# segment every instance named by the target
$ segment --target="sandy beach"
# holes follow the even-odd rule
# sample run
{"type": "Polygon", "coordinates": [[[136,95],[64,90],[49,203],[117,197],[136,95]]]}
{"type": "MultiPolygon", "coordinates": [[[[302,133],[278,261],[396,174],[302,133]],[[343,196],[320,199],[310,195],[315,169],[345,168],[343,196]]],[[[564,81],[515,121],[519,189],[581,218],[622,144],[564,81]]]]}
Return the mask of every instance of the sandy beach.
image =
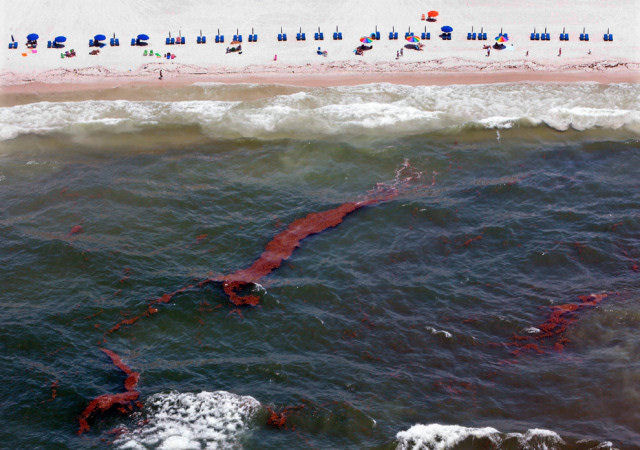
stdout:
{"type": "Polygon", "coordinates": [[[46,90],[45,85],[67,85],[49,88],[55,90],[68,90],[70,85],[102,87],[119,86],[123,83],[149,83],[155,81],[162,69],[164,85],[195,82],[268,83],[314,86],[387,82],[412,85],[485,83],[516,81],[555,81],[638,82],[640,70],[640,1],[624,0],[611,5],[586,1],[568,2],[518,2],[507,4],[473,4],[466,0],[437,1],[423,7],[409,1],[396,2],[392,7],[381,2],[298,2],[283,9],[278,1],[246,2],[231,5],[221,2],[189,1],[178,6],[170,2],[117,2],[106,4],[38,2],[29,0],[19,4],[2,0],[5,30],[19,42],[19,48],[10,50],[5,43],[0,51],[0,87],[3,92],[25,92],[46,90]],[[98,55],[89,55],[88,40],[97,33],[119,37],[120,47],[104,46],[98,55]],[[422,51],[405,49],[404,34],[410,30],[418,35],[425,31],[431,34],[422,51]],[[362,37],[378,29],[382,38],[372,43],[373,49],[358,57],[353,52],[362,37]],[[244,36],[242,54],[224,52],[236,30],[244,36]],[[492,44],[501,30],[510,37],[503,50],[491,50],[489,57],[483,46],[492,44]],[[37,32],[40,37],[36,54],[25,49],[25,35],[37,32]],[[147,47],[131,47],[130,37],[146,32],[150,37],[147,47]],[[45,44],[59,34],[67,37],[65,49],[48,49],[45,44]],[[186,45],[166,46],[164,41],[168,34],[186,36],[186,45]],[[552,37],[549,42],[528,40],[531,31],[543,32],[545,27],[552,37]],[[451,25],[454,29],[450,42],[438,38],[442,25],[451,25]],[[426,9],[439,10],[436,23],[420,20],[426,9]],[[473,27],[474,32],[486,31],[488,41],[466,40],[473,27]],[[226,36],[225,44],[215,44],[214,38],[218,31],[226,36]],[[207,44],[198,45],[195,38],[201,32],[208,37],[207,44]],[[60,53],[74,48],[77,57],[61,58],[60,53]],[[288,42],[278,42],[276,38],[281,29],[288,35],[288,42]],[[343,41],[334,41],[331,35],[336,28],[343,34],[343,41]],[[590,36],[590,42],[579,41],[578,36],[584,29],[590,36]],[[324,41],[314,41],[314,33],[319,28],[324,34],[324,41]],[[295,34],[301,30],[306,33],[307,41],[296,41],[295,34]],[[246,42],[252,29],[258,36],[258,43],[246,42]],[[614,36],[614,42],[605,42],[602,35],[609,30],[614,36]],[[387,39],[391,29],[399,33],[398,41],[387,39]],[[571,36],[568,42],[558,40],[563,30],[571,36]],[[317,55],[317,47],[327,51],[327,57],[317,55]],[[168,52],[175,54],[175,60],[162,57],[168,52]],[[153,50],[154,56],[143,56],[146,50],[153,50]],[[404,55],[396,57],[401,48],[404,55]]]}

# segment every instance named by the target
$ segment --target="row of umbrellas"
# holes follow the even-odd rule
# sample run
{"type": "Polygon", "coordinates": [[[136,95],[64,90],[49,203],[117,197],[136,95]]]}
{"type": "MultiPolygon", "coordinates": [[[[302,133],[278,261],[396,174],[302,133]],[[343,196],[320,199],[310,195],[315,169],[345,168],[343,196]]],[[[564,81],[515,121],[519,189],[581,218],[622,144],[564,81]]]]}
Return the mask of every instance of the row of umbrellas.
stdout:
{"type": "MultiPolygon", "coordinates": [[[[503,43],[508,41],[508,37],[501,33],[494,39],[499,43],[503,43]]],[[[420,42],[420,38],[417,36],[411,35],[406,37],[407,42],[416,43],[420,42]]],[[[364,36],[359,39],[364,44],[368,44],[373,42],[372,38],[368,36],[364,36]]],[[[448,26],[441,27],[441,31],[448,33],[453,31],[453,27],[448,26]]]]}
{"type": "MultiPolygon", "coordinates": [[[[35,33],[30,33],[32,34],[27,35],[27,40],[31,41],[35,41],[39,39],[39,35],[35,33]]],[[[99,41],[106,40],[106,36],[103,34],[98,34],[94,36],[94,40],[99,41]]],[[[149,36],[145,34],[139,34],[136,38],[142,41],[145,41],[149,39],[149,36]]],[[[53,40],[56,42],[65,42],[67,38],[64,36],[58,36],[53,40]]]]}

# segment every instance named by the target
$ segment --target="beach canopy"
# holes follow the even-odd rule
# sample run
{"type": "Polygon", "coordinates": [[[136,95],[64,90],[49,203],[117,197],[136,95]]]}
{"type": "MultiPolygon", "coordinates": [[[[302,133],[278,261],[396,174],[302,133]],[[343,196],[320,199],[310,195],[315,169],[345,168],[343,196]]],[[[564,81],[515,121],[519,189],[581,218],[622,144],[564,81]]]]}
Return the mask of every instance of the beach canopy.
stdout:
{"type": "Polygon", "coordinates": [[[407,36],[406,39],[408,42],[415,43],[419,43],[421,39],[416,36],[407,36]]]}
{"type": "Polygon", "coordinates": [[[27,40],[32,41],[34,41],[38,39],[39,37],[39,35],[34,33],[30,33],[32,34],[27,35],[27,40]]]}
{"type": "Polygon", "coordinates": [[[360,38],[360,42],[365,43],[371,43],[374,41],[368,36],[364,36],[360,38]]]}
{"type": "Polygon", "coordinates": [[[452,32],[453,30],[454,29],[450,26],[443,26],[442,28],[441,26],[441,31],[444,32],[449,33],[447,32],[452,32]]]}
{"type": "Polygon", "coordinates": [[[68,39],[64,36],[57,36],[56,38],[55,36],[54,42],[64,42],[68,39]]]}
{"type": "Polygon", "coordinates": [[[428,12],[428,17],[433,18],[438,16],[440,12],[436,11],[433,10],[428,12]]]}
{"type": "Polygon", "coordinates": [[[145,34],[139,34],[137,37],[137,39],[144,41],[144,40],[148,40],[149,38],[149,36],[145,34]]]}
{"type": "Polygon", "coordinates": [[[102,34],[98,34],[94,36],[94,40],[98,41],[105,40],[106,38],[106,36],[102,34]]]}
{"type": "Polygon", "coordinates": [[[495,38],[496,42],[503,43],[509,40],[508,39],[506,36],[505,36],[501,34],[495,38]]]}

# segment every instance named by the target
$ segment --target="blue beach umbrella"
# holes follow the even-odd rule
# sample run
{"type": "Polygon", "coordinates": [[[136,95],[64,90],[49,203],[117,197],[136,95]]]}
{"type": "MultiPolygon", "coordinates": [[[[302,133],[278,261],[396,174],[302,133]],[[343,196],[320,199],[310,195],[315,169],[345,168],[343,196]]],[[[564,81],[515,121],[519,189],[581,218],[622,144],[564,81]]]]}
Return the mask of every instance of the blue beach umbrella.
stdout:
{"type": "Polygon", "coordinates": [[[145,34],[140,34],[137,36],[137,40],[138,39],[142,41],[148,40],[149,38],[149,36],[145,34]]]}
{"type": "Polygon", "coordinates": [[[454,31],[452,30],[454,29],[450,26],[443,26],[442,28],[441,26],[441,31],[446,33],[454,31]]]}
{"type": "Polygon", "coordinates": [[[94,40],[99,41],[105,40],[106,38],[106,36],[102,34],[98,34],[94,36],[94,40]]]}
{"type": "Polygon", "coordinates": [[[56,38],[55,36],[54,42],[56,42],[61,43],[66,41],[68,39],[64,36],[57,36],[56,38]]]}
{"type": "Polygon", "coordinates": [[[39,37],[39,35],[34,33],[30,33],[32,34],[27,35],[27,40],[32,41],[34,41],[38,39],[39,37]]]}

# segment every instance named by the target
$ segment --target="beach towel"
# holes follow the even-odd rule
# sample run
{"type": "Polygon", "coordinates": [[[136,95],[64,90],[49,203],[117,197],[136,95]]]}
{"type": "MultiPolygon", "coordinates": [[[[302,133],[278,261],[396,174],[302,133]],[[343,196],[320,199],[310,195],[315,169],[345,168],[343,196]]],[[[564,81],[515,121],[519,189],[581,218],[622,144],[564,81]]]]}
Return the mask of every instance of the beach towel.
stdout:
{"type": "Polygon", "coordinates": [[[22,53],[22,56],[25,57],[27,56],[27,53],[22,53]]]}
{"type": "Polygon", "coordinates": [[[33,54],[37,53],[37,50],[36,49],[32,49],[31,51],[33,54]]]}

